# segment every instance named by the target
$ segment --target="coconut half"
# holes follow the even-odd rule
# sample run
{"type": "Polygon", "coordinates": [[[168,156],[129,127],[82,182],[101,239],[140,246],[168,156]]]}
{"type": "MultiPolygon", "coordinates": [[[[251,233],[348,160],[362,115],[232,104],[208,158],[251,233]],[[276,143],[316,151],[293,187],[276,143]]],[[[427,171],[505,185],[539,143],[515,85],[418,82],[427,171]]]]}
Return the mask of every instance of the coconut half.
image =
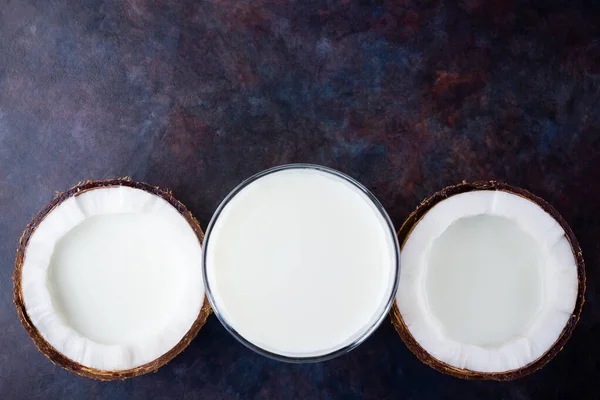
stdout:
{"type": "Polygon", "coordinates": [[[203,233],[198,223],[188,210],[169,193],[149,185],[125,179],[86,182],[58,195],[40,211],[23,233],[17,253],[14,275],[14,298],[19,318],[40,351],[53,362],[80,375],[101,380],[124,379],[154,371],[168,362],[185,348],[203,325],[211,310],[205,296],[201,267],[201,244],[203,233]]]}
{"type": "Polygon", "coordinates": [[[423,362],[439,371],[465,379],[511,380],[528,374],[542,367],[561,350],[570,336],[581,314],[585,289],[585,269],[580,247],[572,231],[556,210],[543,200],[522,189],[493,181],[489,182],[464,183],[444,189],[423,202],[407,220],[398,233],[402,246],[401,259],[402,268],[396,303],[391,312],[393,324],[409,349],[423,362]]]}

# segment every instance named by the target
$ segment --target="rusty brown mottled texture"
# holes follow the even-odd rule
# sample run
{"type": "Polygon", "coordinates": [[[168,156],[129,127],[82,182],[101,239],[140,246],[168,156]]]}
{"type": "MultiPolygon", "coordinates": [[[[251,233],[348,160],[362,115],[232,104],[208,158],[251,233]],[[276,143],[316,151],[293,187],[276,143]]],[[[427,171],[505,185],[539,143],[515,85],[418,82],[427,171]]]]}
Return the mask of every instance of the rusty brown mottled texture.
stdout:
{"type": "Polygon", "coordinates": [[[129,398],[277,399],[310,398],[351,399],[532,399],[597,398],[600,352],[600,136],[600,1],[588,0],[354,0],[174,0],[0,1],[0,259],[0,399],[129,398]],[[408,350],[388,320],[367,342],[341,358],[308,366],[278,364],[257,355],[235,341],[214,318],[210,317],[188,349],[155,374],[109,384],[81,378],[52,365],[38,352],[22,327],[11,299],[14,254],[23,228],[55,192],[83,180],[123,176],[171,189],[204,226],[222,199],[242,180],[263,169],[291,162],[310,162],[338,169],[360,181],[380,199],[397,228],[425,198],[446,186],[463,182],[498,180],[532,191],[552,204],[568,221],[585,251],[587,274],[586,307],[569,344],[552,362],[538,372],[513,382],[473,382],[456,379],[425,366],[408,350]]]}

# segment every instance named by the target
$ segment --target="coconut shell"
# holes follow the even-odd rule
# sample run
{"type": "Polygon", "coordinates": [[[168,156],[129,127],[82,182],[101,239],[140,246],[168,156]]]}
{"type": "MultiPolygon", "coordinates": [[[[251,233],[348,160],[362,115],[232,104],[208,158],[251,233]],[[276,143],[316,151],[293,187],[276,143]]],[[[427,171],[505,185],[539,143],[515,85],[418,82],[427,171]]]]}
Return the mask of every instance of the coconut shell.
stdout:
{"type": "Polygon", "coordinates": [[[153,372],[170,361],[185,349],[197,334],[212,311],[206,297],[195,321],[179,343],[162,356],[148,363],[131,369],[110,371],[86,367],[66,357],[47,342],[30,320],[24,301],[22,287],[22,272],[26,250],[31,237],[43,219],[59,205],[69,198],[94,189],[119,186],[124,186],[146,191],[163,199],[173,206],[188,223],[196,234],[198,241],[202,243],[204,234],[198,222],[182,203],[175,199],[170,192],[144,183],[135,182],[128,178],[120,178],[98,181],[88,181],[81,183],[62,193],[58,193],[30,222],[21,236],[17,253],[13,277],[14,291],[14,300],[19,318],[28,333],[40,351],[54,363],[79,375],[103,381],[116,380],[121,380],[153,372]]]}
{"type": "Polygon", "coordinates": [[[507,381],[523,377],[532,373],[543,367],[562,350],[580,318],[582,310],[586,285],[585,265],[580,246],[572,230],[562,217],[552,206],[542,199],[523,189],[494,181],[469,183],[465,182],[445,188],[423,201],[404,223],[398,232],[399,243],[403,246],[414,228],[431,208],[440,202],[452,196],[470,191],[491,190],[508,192],[525,198],[537,204],[557,221],[565,231],[565,235],[570,243],[577,264],[578,284],[578,292],[575,307],[571,316],[557,340],[542,356],[521,368],[502,372],[481,372],[458,368],[438,360],[426,351],[413,337],[405,324],[396,302],[395,301],[390,312],[393,325],[406,345],[422,362],[439,371],[462,379],[473,380],[486,380],[507,381]]]}

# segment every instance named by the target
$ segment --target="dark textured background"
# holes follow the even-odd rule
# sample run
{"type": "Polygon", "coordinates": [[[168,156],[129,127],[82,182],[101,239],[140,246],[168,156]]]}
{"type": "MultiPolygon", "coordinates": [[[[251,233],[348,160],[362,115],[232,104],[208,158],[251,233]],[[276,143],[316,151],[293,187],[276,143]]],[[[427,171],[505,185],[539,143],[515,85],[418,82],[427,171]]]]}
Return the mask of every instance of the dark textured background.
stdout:
{"type": "Polygon", "coordinates": [[[283,398],[413,398],[508,399],[597,398],[600,369],[600,5],[594,1],[520,2],[508,0],[272,1],[148,1],[1,1],[0,6],[0,377],[0,399],[125,398],[283,398]],[[156,373],[122,382],[100,383],[73,375],[51,364],[35,347],[19,323],[12,302],[11,276],[18,239],[27,222],[54,194],[82,180],[126,176],[170,189],[205,225],[221,199],[242,179],[269,166],[300,161],[330,165],[360,180],[380,198],[398,227],[424,197],[460,180],[499,179],[530,190],[548,200],[562,213],[580,239],[588,269],[588,291],[582,319],[566,349],[541,371],[513,383],[469,382],[447,377],[421,364],[405,347],[388,321],[360,348],[331,362],[312,365],[286,365],[257,356],[232,339],[213,316],[184,353],[156,373]]]}

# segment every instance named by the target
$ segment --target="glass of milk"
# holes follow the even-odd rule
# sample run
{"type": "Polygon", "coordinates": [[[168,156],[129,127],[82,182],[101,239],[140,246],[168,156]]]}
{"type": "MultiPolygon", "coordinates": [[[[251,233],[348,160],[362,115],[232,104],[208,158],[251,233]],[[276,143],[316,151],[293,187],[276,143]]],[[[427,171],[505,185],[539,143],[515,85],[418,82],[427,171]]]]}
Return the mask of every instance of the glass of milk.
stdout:
{"type": "Polygon", "coordinates": [[[304,164],[291,164],[268,169],[249,178],[233,190],[218,207],[208,227],[203,246],[203,274],[207,295],[215,314],[230,333],[249,348],[265,356],[288,362],[311,362],[327,360],[348,352],[366,340],[385,318],[392,304],[398,284],[400,264],[399,247],[394,227],[382,205],[362,184],[344,174],[323,166],[304,164]]]}

